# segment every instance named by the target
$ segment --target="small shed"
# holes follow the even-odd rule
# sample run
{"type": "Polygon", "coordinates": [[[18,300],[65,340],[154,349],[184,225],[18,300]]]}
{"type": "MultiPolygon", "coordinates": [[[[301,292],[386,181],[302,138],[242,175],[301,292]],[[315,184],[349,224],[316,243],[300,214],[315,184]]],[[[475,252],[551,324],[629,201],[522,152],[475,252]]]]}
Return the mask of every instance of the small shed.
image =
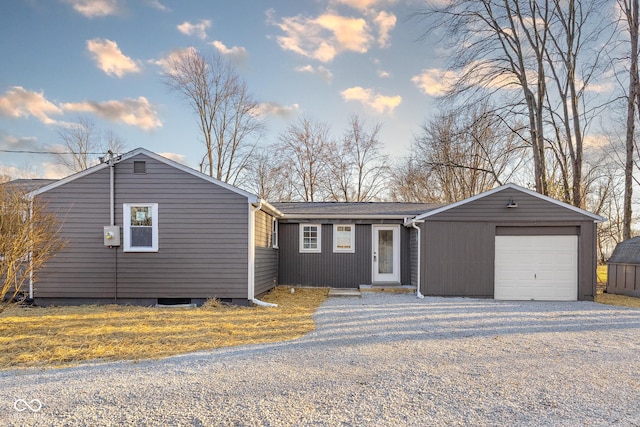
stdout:
{"type": "Polygon", "coordinates": [[[636,297],[640,297],[640,237],[635,237],[622,242],[617,245],[608,261],[607,293],[624,295],[636,297]]]}

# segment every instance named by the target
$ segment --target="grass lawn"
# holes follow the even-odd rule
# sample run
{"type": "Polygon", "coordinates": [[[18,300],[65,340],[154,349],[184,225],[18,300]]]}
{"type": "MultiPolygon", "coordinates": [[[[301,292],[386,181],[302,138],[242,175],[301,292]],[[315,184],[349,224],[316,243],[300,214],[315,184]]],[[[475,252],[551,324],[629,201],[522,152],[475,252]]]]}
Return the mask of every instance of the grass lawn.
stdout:
{"type": "Polygon", "coordinates": [[[209,349],[247,344],[283,341],[297,338],[315,329],[312,314],[327,297],[328,289],[298,289],[292,294],[289,287],[277,287],[261,299],[265,301],[277,303],[278,308],[229,306],[220,304],[210,304],[197,308],[156,308],[110,305],[101,306],[93,305],[73,307],[29,308],[11,307],[0,315],[0,370],[27,367],[53,367],[71,365],[90,360],[112,361],[157,358],[209,349]]]}

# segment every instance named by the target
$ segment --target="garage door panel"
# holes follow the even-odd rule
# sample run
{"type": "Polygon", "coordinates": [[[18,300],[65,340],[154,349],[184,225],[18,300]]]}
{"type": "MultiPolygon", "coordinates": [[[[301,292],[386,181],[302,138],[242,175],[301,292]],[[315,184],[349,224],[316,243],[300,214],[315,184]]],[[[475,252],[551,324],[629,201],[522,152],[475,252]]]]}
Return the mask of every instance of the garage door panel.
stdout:
{"type": "Polygon", "coordinates": [[[495,275],[494,298],[508,300],[577,300],[577,236],[559,236],[496,236],[495,245],[495,275]]]}

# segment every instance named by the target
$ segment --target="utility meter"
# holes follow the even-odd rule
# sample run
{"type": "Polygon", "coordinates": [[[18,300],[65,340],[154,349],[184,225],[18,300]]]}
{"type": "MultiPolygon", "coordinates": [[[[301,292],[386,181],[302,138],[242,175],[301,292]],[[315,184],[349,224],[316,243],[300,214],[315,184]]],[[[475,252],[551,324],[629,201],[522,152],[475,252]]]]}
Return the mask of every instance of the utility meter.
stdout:
{"type": "Polygon", "coordinates": [[[104,226],[104,230],[103,234],[104,240],[104,245],[113,247],[116,246],[120,246],[120,226],[104,226]]]}

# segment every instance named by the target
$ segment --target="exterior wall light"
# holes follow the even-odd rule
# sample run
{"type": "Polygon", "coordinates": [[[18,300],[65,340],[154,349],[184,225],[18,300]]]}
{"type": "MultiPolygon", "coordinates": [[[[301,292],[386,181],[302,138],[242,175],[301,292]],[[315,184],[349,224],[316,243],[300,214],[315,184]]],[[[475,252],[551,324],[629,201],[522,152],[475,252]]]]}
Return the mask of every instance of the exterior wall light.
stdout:
{"type": "Polygon", "coordinates": [[[517,208],[518,206],[517,202],[516,202],[512,199],[510,199],[506,207],[509,208],[517,208]]]}

